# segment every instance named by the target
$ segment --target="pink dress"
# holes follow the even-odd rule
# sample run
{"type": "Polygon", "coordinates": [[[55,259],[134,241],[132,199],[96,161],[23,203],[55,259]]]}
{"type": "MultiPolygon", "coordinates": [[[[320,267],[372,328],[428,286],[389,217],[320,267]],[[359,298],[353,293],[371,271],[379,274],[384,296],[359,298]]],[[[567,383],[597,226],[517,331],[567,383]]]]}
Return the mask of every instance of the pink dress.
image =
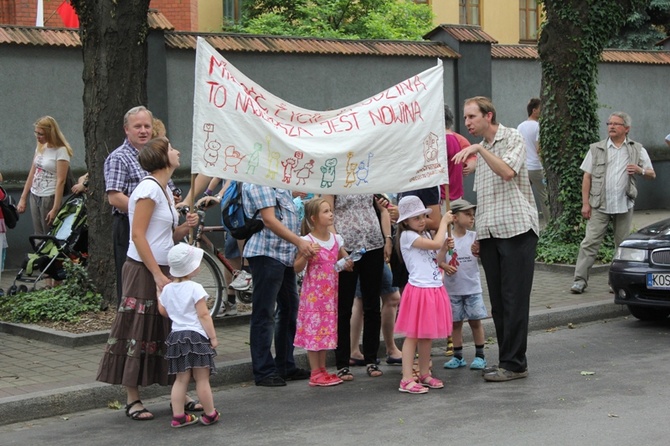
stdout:
{"type": "MultiPolygon", "coordinates": [[[[296,333],[294,341],[295,346],[311,351],[334,349],[337,347],[337,311],[338,275],[333,266],[338,261],[339,245],[335,236],[334,243],[330,251],[322,246],[317,256],[309,261],[307,267],[301,290],[296,333]]],[[[311,240],[315,241],[310,235],[311,240]]]]}

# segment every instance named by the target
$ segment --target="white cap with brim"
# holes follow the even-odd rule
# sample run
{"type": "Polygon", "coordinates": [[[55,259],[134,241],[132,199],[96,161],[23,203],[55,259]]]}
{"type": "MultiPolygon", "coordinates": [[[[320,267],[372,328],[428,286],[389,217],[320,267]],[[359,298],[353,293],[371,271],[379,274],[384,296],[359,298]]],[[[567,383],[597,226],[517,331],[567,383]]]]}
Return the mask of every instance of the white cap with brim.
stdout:
{"type": "Polygon", "coordinates": [[[170,275],[178,278],[187,276],[195,271],[200,265],[204,252],[202,249],[183,243],[179,243],[172,248],[171,248],[168,254],[168,263],[170,267],[170,275]]]}
{"type": "Polygon", "coordinates": [[[397,221],[399,223],[410,218],[415,217],[421,215],[428,215],[432,213],[432,209],[427,209],[419,197],[415,196],[404,196],[398,204],[399,217],[397,221]]]}

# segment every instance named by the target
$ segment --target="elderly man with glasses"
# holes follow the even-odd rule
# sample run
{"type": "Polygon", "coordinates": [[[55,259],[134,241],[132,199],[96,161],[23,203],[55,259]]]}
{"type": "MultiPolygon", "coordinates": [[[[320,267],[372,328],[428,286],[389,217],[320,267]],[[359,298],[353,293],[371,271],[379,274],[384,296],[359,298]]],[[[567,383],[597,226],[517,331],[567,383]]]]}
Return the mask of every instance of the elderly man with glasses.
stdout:
{"type": "Polygon", "coordinates": [[[588,220],[584,239],[581,243],[575,270],[573,286],[569,289],[575,294],[580,294],[587,288],[589,271],[595,261],[596,255],[605,236],[609,220],[614,223],[615,249],[631,231],[634,202],[637,196],[636,177],[641,176],[647,179],[654,179],[656,175],[647,152],[642,145],[628,138],[631,125],[631,117],[622,111],[610,114],[607,124],[608,138],[592,144],[580,168],[584,171],[582,186],[582,216],[588,220]]]}

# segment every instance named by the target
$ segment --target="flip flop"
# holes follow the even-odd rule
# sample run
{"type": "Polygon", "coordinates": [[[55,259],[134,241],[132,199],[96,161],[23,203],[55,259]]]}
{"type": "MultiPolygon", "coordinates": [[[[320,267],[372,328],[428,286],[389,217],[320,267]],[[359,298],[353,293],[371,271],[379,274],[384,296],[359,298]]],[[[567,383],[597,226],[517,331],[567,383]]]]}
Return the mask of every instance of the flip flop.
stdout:
{"type": "Polygon", "coordinates": [[[366,363],[364,359],[350,358],[349,361],[349,365],[352,366],[358,366],[362,367],[366,365],[366,363]]]}

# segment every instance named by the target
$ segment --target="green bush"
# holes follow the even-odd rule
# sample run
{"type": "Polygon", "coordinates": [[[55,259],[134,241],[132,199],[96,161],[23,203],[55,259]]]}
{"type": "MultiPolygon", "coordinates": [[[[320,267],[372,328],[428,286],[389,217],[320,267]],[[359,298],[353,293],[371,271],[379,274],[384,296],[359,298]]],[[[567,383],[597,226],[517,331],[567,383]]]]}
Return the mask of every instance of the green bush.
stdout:
{"type": "Polygon", "coordinates": [[[43,289],[32,292],[22,293],[12,296],[6,295],[0,298],[0,318],[9,322],[28,323],[33,323],[41,321],[57,321],[78,322],[80,314],[100,310],[102,296],[96,292],[85,268],[81,265],[66,261],[63,265],[67,274],[66,278],[61,285],[48,289],[43,289]]]}

